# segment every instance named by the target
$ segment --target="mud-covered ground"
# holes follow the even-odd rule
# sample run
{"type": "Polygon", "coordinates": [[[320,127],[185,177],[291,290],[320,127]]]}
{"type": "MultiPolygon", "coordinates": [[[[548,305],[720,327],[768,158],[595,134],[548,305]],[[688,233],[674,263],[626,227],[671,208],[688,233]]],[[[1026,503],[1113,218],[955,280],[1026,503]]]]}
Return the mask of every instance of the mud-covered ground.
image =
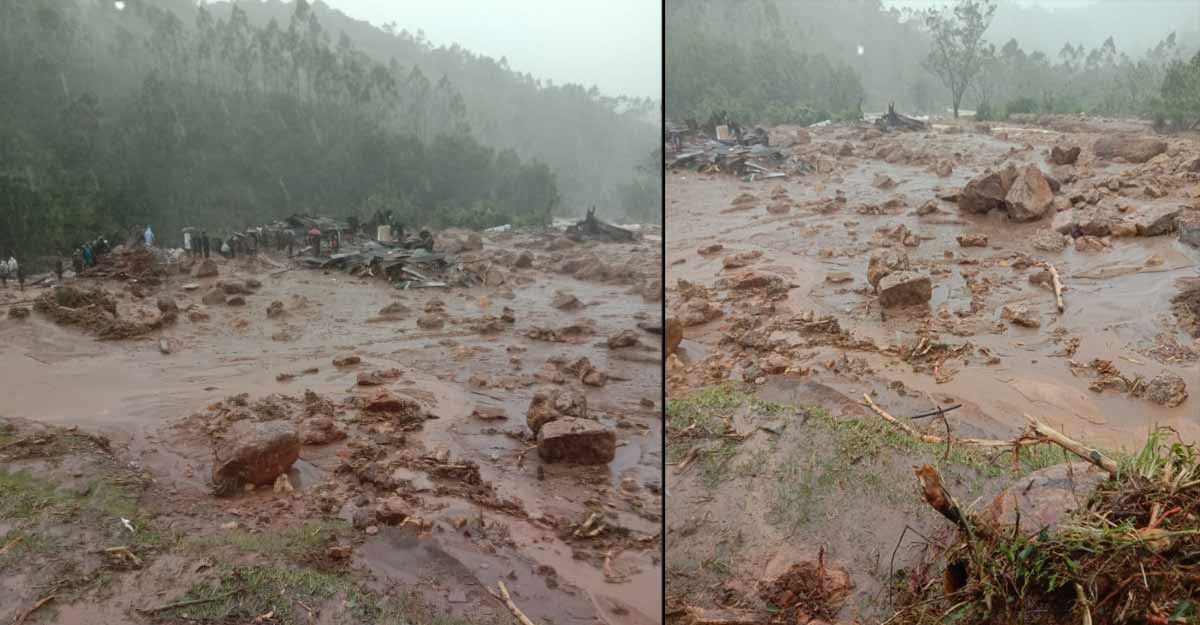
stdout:
{"type": "MultiPolygon", "coordinates": [[[[1015,464],[1010,453],[956,455],[959,450],[911,444],[859,403],[865,392],[886,411],[901,418],[961,403],[945,417],[912,422],[931,434],[1011,440],[1021,433],[1028,413],[1080,440],[1114,452],[1139,448],[1152,426],[1172,426],[1187,442],[1197,440],[1200,344],[1195,323],[1200,250],[1150,226],[1160,214],[1200,214],[1199,140],[1192,136],[1157,137],[1140,121],[1051,118],[990,125],[937,121],[930,131],[880,134],[866,126],[817,128],[784,150],[814,166],[811,174],[747,182],[729,173],[666,172],[667,315],[684,323],[678,355],[668,357],[668,595],[676,606],[764,608],[756,583],[824,550],[825,562],[846,568],[855,589],[835,617],[871,619],[887,613],[893,569],[919,570],[945,522],[921,501],[911,467],[928,461],[955,478],[949,486],[965,502],[983,506],[1015,476],[1063,460],[1061,453],[1040,449],[1015,464]],[[997,170],[1034,164],[1061,184],[1049,214],[1034,222],[1011,221],[1001,209],[984,215],[965,212],[947,199],[987,169],[997,170]],[[868,277],[869,258],[881,252],[904,252],[914,271],[931,279],[932,296],[927,304],[883,309],[868,277]],[[1165,140],[1167,151],[1143,164],[1094,155],[1095,141],[1122,133],[1165,140]],[[1052,146],[1082,148],[1074,165],[1049,163],[1052,146]],[[1043,263],[1054,265],[1064,286],[1061,314],[1043,263]],[[1083,228],[1066,237],[1051,230],[1069,217],[1083,228]],[[1192,397],[1180,401],[1176,387],[1155,381],[1183,379],[1192,397]],[[982,246],[964,246],[958,241],[981,235],[982,246]]],[[[796,133],[775,130],[772,143],[796,141],[796,133]]]]}
{"type": "MultiPolygon", "coordinates": [[[[8,425],[0,435],[0,493],[21,505],[0,504],[0,620],[11,622],[36,605],[26,622],[83,623],[206,622],[511,622],[510,610],[490,593],[503,580],[517,606],[536,623],[646,624],[661,621],[661,360],[660,243],[653,237],[634,244],[575,243],[549,235],[514,233],[483,236],[484,249],[459,255],[485,274],[488,287],[398,290],[382,280],[293,267],[286,258],[216,259],[220,275],[203,279],[173,272],[157,287],[117,279],[67,278],[67,286],[104,289],[115,298],[119,317],[155,324],[161,295],[179,306],[178,320],[130,340],[98,340],[81,326],[59,325],[43,314],[0,320],[0,414],[8,425]],[[304,446],[288,478],[295,492],[264,487],[217,498],[210,483],[214,444],[232,420],[303,419],[327,415],[346,437],[304,446]],[[542,463],[525,419],[534,392],[569,387],[585,394],[591,416],[616,433],[616,459],[602,466],[542,463]],[[382,390],[420,405],[421,418],[408,422],[369,418],[362,405],[382,390]],[[200,302],[215,283],[259,280],[238,306],[200,302]],[[553,304],[559,290],[576,296],[579,306],[559,308],[553,304]],[[581,382],[580,357],[601,373],[581,382]],[[607,340],[624,331],[636,338],[610,347],[607,340]],[[335,367],[333,359],[351,355],[361,362],[335,367]],[[427,316],[442,319],[442,325],[416,323],[427,316]],[[151,613],[138,610],[194,602],[151,613]],[[370,387],[358,382],[385,371],[370,387]],[[515,260],[525,250],[533,262],[515,260]]],[[[43,291],[11,284],[0,293],[0,304],[32,299],[43,291]]]]}

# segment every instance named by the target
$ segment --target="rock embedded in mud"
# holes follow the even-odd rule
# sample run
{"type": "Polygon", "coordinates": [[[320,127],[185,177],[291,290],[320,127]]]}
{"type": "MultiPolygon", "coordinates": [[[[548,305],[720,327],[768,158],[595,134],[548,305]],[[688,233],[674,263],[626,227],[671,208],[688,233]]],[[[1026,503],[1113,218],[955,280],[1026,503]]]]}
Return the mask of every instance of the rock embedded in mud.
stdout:
{"type": "Polygon", "coordinates": [[[165,294],[160,294],[157,298],[156,305],[159,311],[164,314],[172,313],[177,314],[179,310],[177,304],[173,298],[165,294]]]}
{"type": "Polygon", "coordinates": [[[877,250],[871,254],[868,262],[867,275],[868,282],[878,293],[880,281],[889,274],[899,271],[908,271],[912,267],[909,258],[903,251],[893,250],[877,250]]]}
{"type": "Polygon", "coordinates": [[[1182,212],[1176,217],[1176,227],[1179,241],[1193,247],[1200,248],[1200,211],[1191,210],[1182,212]]]}
{"type": "Polygon", "coordinates": [[[934,173],[940,177],[949,177],[953,172],[953,164],[948,160],[942,159],[933,168],[934,173]]]}
{"type": "Polygon", "coordinates": [[[730,285],[732,289],[739,290],[766,287],[772,283],[772,276],[763,273],[752,271],[747,271],[732,277],[730,285]]]}
{"type": "Polygon", "coordinates": [[[666,322],[666,355],[670,355],[675,353],[683,337],[683,325],[677,318],[668,318],[666,322]]]}
{"type": "Polygon", "coordinates": [[[201,302],[206,305],[216,305],[225,303],[225,295],[220,289],[214,288],[206,292],[201,298],[201,302]]]}
{"type": "Polygon", "coordinates": [[[517,256],[514,261],[514,268],[528,268],[532,267],[534,258],[533,254],[528,250],[522,250],[517,256]]]}
{"type": "Polygon", "coordinates": [[[724,245],[716,243],[698,249],[697,253],[702,256],[714,255],[714,254],[718,253],[724,249],[724,245]]]}
{"type": "Polygon", "coordinates": [[[956,238],[958,243],[962,247],[987,247],[988,243],[988,236],[985,234],[969,234],[967,235],[960,235],[956,238]]]}
{"type": "Polygon", "coordinates": [[[361,362],[361,356],[351,354],[349,355],[344,355],[333,358],[332,364],[337,367],[346,367],[358,364],[361,362]]]}
{"type": "Polygon", "coordinates": [[[574,310],[583,306],[579,299],[572,294],[557,290],[551,302],[552,307],[562,310],[574,310]]]}
{"type": "Polygon", "coordinates": [[[1066,148],[1059,146],[1054,146],[1051,151],[1050,156],[1050,162],[1057,165],[1071,165],[1076,163],[1081,150],[1081,148],[1077,146],[1066,148]]]}
{"type": "Polygon", "coordinates": [[[231,425],[223,441],[215,447],[212,477],[213,483],[221,493],[231,492],[245,484],[258,486],[272,484],[279,475],[287,472],[299,456],[300,440],[296,425],[286,420],[258,422],[247,420],[240,420],[231,425]]]}
{"type": "Polygon", "coordinates": [[[281,317],[284,313],[284,304],[280,301],[276,300],[269,305],[266,312],[268,318],[276,318],[281,317]]]}
{"type": "Polygon", "coordinates": [[[1029,310],[1026,306],[1017,304],[1010,304],[1003,306],[1001,313],[1001,318],[1016,325],[1031,328],[1039,328],[1041,324],[1036,315],[1029,310]]]}
{"type": "Polygon", "coordinates": [[[938,203],[934,200],[929,200],[916,209],[916,214],[919,216],[925,216],[939,212],[938,203]]]}
{"type": "Polygon", "coordinates": [[[927,303],[932,298],[932,283],[928,276],[909,271],[901,271],[887,275],[881,279],[878,286],[879,302],[882,307],[887,308],[918,305],[927,303]]]}
{"type": "Polygon", "coordinates": [[[225,281],[218,284],[225,294],[230,295],[243,295],[251,293],[243,281],[225,281]]]}
{"type": "Polygon", "coordinates": [[[435,330],[442,329],[445,324],[445,319],[441,314],[433,313],[428,313],[418,317],[416,322],[417,326],[422,329],[429,330],[435,330]]]}
{"type": "Polygon", "coordinates": [[[564,418],[589,419],[586,396],[582,393],[573,389],[556,389],[554,390],[536,392],[532,399],[527,414],[527,425],[536,434],[548,423],[564,418]]]}
{"type": "Polygon", "coordinates": [[[1173,232],[1176,228],[1176,221],[1182,210],[1179,206],[1157,205],[1139,207],[1132,219],[1140,236],[1159,236],[1173,232]]]}
{"type": "Polygon", "coordinates": [[[1157,404],[1169,407],[1177,407],[1188,398],[1185,381],[1179,376],[1173,373],[1164,371],[1152,379],[1147,385],[1145,395],[1147,399],[1157,404]]]}
{"type": "Polygon", "coordinates": [[[872,184],[875,188],[885,190],[893,188],[896,186],[896,182],[885,174],[879,173],[875,173],[872,184]]]}
{"type": "Polygon", "coordinates": [[[402,523],[408,518],[411,507],[404,499],[398,496],[391,496],[380,502],[375,511],[375,518],[380,522],[389,525],[396,525],[402,523]]]}
{"type": "Polygon", "coordinates": [[[246,306],[246,301],[244,297],[240,295],[230,296],[226,301],[226,305],[231,306],[246,306]]]}
{"type": "Polygon", "coordinates": [[[321,445],[345,439],[348,434],[334,421],[327,417],[312,417],[301,422],[299,429],[299,434],[302,444],[309,445],[321,445]]]}
{"type": "Polygon", "coordinates": [[[218,268],[216,263],[212,258],[207,258],[198,263],[193,271],[193,276],[199,278],[218,276],[218,268]]]}
{"type": "Polygon", "coordinates": [[[636,332],[627,329],[622,331],[608,339],[607,344],[610,349],[615,349],[634,346],[639,344],[639,337],[636,332]]]}
{"type": "Polygon", "coordinates": [[[714,305],[706,299],[692,299],[684,303],[678,310],[678,317],[680,321],[684,326],[689,327],[703,324],[713,320],[722,316],[723,312],[719,307],[714,305]]]}
{"type": "Polygon", "coordinates": [[[28,307],[20,306],[12,306],[8,312],[8,317],[11,319],[24,319],[30,316],[30,310],[28,307]]]}
{"type": "Polygon", "coordinates": [[[1036,534],[1045,528],[1052,533],[1077,509],[1088,501],[1095,488],[1107,480],[1108,476],[1089,462],[1074,462],[1059,464],[1039,470],[1021,478],[999,494],[983,511],[983,517],[1002,526],[1016,526],[1019,517],[1021,531],[1028,535],[1036,534]]]}
{"type": "Polygon", "coordinates": [[[755,262],[761,258],[764,254],[759,250],[753,250],[738,253],[724,257],[722,263],[724,269],[735,269],[744,267],[755,262]]]}
{"type": "Polygon", "coordinates": [[[825,280],[831,283],[837,284],[849,282],[853,280],[852,273],[845,271],[835,271],[827,273],[825,280]]]}
{"type": "Polygon", "coordinates": [[[362,410],[368,414],[389,416],[402,422],[420,421],[424,415],[424,411],[420,404],[410,398],[397,395],[386,389],[381,389],[367,400],[362,410]]]}
{"type": "Polygon", "coordinates": [[[1092,148],[1097,157],[1109,159],[1119,157],[1130,163],[1143,163],[1167,151],[1167,142],[1155,138],[1130,135],[1105,136],[1097,140],[1092,148]]]}
{"type": "Polygon", "coordinates": [[[1054,196],[1050,184],[1038,168],[1034,165],[1029,165],[1021,170],[1017,178],[1013,181],[1005,198],[1006,207],[1010,218],[1016,221],[1033,221],[1041,218],[1049,212],[1053,204],[1054,196]]]}
{"type": "Polygon", "coordinates": [[[615,456],[616,441],[614,432],[596,421],[571,417],[566,417],[544,424],[538,433],[538,455],[544,461],[550,463],[562,463],[591,465],[610,463],[615,456]]]}

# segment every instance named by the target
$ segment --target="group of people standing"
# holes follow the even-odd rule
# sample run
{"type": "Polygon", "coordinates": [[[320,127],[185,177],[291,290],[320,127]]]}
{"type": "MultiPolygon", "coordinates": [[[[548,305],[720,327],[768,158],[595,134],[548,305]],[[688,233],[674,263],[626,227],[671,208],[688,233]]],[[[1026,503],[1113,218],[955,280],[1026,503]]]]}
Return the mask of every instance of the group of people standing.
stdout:
{"type": "Polygon", "coordinates": [[[21,289],[23,290],[24,284],[24,275],[23,270],[14,256],[10,255],[8,260],[4,260],[0,254],[0,280],[6,289],[9,277],[17,280],[21,289]]]}

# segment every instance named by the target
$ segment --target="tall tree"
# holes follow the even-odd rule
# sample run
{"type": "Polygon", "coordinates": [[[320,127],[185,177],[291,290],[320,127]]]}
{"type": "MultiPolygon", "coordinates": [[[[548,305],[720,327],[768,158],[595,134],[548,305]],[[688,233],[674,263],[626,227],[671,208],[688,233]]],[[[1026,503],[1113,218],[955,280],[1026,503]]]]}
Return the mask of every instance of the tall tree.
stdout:
{"type": "Polygon", "coordinates": [[[994,55],[994,46],[983,41],[983,36],[990,24],[996,9],[995,0],[959,0],[952,8],[928,9],[924,18],[933,39],[932,49],[923,64],[926,69],[937,77],[950,91],[952,96],[954,116],[958,117],[962,99],[968,88],[980,73],[986,59],[994,55]]]}

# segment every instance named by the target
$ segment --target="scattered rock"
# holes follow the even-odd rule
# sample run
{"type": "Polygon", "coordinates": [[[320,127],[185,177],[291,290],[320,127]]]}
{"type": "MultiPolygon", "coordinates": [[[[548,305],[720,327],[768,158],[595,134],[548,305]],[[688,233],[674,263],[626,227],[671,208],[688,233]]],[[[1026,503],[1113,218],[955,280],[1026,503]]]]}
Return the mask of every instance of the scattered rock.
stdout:
{"type": "Polygon", "coordinates": [[[610,349],[615,349],[633,346],[639,344],[638,334],[632,330],[624,330],[608,339],[607,344],[610,349]]]}
{"type": "Polygon", "coordinates": [[[1075,164],[1077,160],[1081,150],[1077,145],[1069,148],[1065,148],[1058,146],[1054,146],[1051,151],[1050,158],[1051,163],[1058,165],[1068,165],[1075,164]]]}
{"type": "Polygon", "coordinates": [[[934,173],[940,177],[949,177],[953,172],[953,164],[948,160],[941,160],[934,166],[934,173]]]}
{"type": "Polygon", "coordinates": [[[985,234],[969,234],[967,235],[960,235],[957,237],[957,241],[961,247],[987,247],[988,243],[988,236],[985,234]]]}
{"type": "Polygon", "coordinates": [[[277,318],[285,314],[283,302],[276,300],[269,305],[267,309],[267,314],[268,318],[277,318]]]}
{"type": "Polygon", "coordinates": [[[889,274],[899,271],[908,271],[911,267],[909,258],[904,252],[895,250],[877,250],[869,257],[867,276],[868,283],[878,292],[880,281],[889,274]]]}
{"type": "Polygon", "coordinates": [[[1175,206],[1159,205],[1141,206],[1131,218],[1137,229],[1137,233],[1142,236],[1157,236],[1166,234],[1174,231],[1176,227],[1176,220],[1182,209],[1175,206]]]}
{"type": "Polygon", "coordinates": [[[1179,241],[1194,247],[1200,248],[1200,211],[1185,211],[1178,215],[1175,222],[1179,241]]]}
{"type": "Polygon", "coordinates": [[[246,306],[246,301],[244,297],[240,295],[236,295],[228,298],[225,303],[229,306],[246,306]]]}
{"type": "Polygon", "coordinates": [[[417,326],[422,329],[431,330],[435,330],[442,329],[445,324],[445,319],[441,314],[433,313],[428,313],[418,317],[416,322],[417,326]]]}
{"type": "Polygon", "coordinates": [[[193,276],[199,278],[213,277],[218,275],[218,268],[216,263],[212,258],[207,258],[198,263],[193,271],[193,276]]]}
{"type": "Polygon", "coordinates": [[[615,433],[596,421],[571,417],[566,417],[544,424],[538,433],[538,453],[542,460],[549,463],[594,464],[608,464],[615,456],[615,433]]]}
{"type": "Polygon", "coordinates": [[[700,247],[697,251],[698,254],[704,256],[712,255],[721,252],[724,248],[723,244],[715,243],[701,248],[700,247]]]}
{"type": "Polygon", "coordinates": [[[554,389],[556,390],[536,392],[532,399],[527,414],[527,425],[536,434],[548,423],[564,418],[572,418],[585,419],[589,418],[586,396],[574,389],[554,389]]]}
{"type": "Polygon", "coordinates": [[[343,355],[334,358],[332,362],[335,367],[346,367],[358,364],[361,362],[361,356],[351,354],[349,355],[343,355]]]}
{"type": "Polygon", "coordinates": [[[882,189],[884,190],[893,188],[896,186],[896,182],[887,175],[880,173],[876,173],[873,179],[872,186],[878,189],[882,189]]]}
{"type": "Polygon", "coordinates": [[[299,429],[299,436],[303,445],[321,445],[345,439],[347,434],[333,419],[326,417],[312,417],[301,422],[299,429]]]}
{"type": "Polygon", "coordinates": [[[8,317],[11,319],[24,319],[30,316],[30,310],[28,307],[20,306],[11,306],[8,312],[8,317]]]}
{"type": "Polygon", "coordinates": [[[1018,519],[1022,532],[1029,534],[1035,534],[1046,529],[1052,532],[1070,517],[1071,513],[1087,502],[1095,488],[1106,480],[1108,476],[1089,463],[1074,462],[1057,464],[1034,472],[1022,478],[999,494],[983,512],[987,518],[1005,526],[1016,526],[1018,519]]]}
{"type": "Polygon", "coordinates": [[[244,282],[238,281],[227,281],[218,283],[218,284],[226,295],[244,295],[250,292],[244,282]]]}
{"type": "Polygon", "coordinates": [[[1053,203],[1053,192],[1048,182],[1039,169],[1033,165],[1029,165],[1021,170],[1020,174],[1013,182],[1005,198],[1006,207],[1010,218],[1016,221],[1033,221],[1041,218],[1050,210],[1053,203]]]}
{"type": "Polygon", "coordinates": [[[882,307],[886,308],[924,304],[930,300],[932,295],[932,284],[929,277],[910,271],[899,271],[884,276],[878,283],[879,302],[882,307]]]}
{"type": "Polygon", "coordinates": [[[1146,388],[1146,398],[1157,404],[1169,407],[1174,407],[1180,405],[1188,398],[1185,381],[1179,376],[1169,372],[1163,372],[1151,379],[1146,388]]]}
{"type": "Polygon", "coordinates": [[[1131,163],[1143,163],[1167,150],[1167,142],[1157,139],[1131,135],[1106,136],[1097,140],[1093,146],[1093,150],[1097,157],[1110,159],[1118,156],[1131,163]]]}
{"type": "Polygon", "coordinates": [[[532,267],[534,256],[529,250],[522,250],[515,259],[514,263],[514,267],[519,268],[527,268],[532,267]]]}
{"type": "Polygon", "coordinates": [[[1014,324],[1030,328],[1039,328],[1041,324],[1039,319],[1026,306],[1017,304],[1010,304],[1003,307],[1001,313],[1001,318],[1014,324]]]}
{"type": "Polygon", "coordinates": [[[394,302],[378,310],[378,317],[385,319],[399,319],[404,317],[411,311],[408,307],[398,302],[394,302]]]}
{"type": "Polygon", "coordinates": [[[674,354],[682,340],[683,336],[683,325],[677,318],[668,318],[666,322],[666,355],[674,354]]]}
{"type": "Polygon", "coordinates": [[[225,303],[225,294],[219,289],[213,288],[206,292],[201,298],[201,302],[206,305],[216,305],[225,303]]]}
{"type": "Polygon", "coordinates": [[[827,273],[826,277],[826,281],[834,284],[849,282],[853,280],[852,273],[845,271],[835,271],[827,273]]]}
{"type": "Polygon", "coordinates": [[[753,263],[762,257],[763,253],[758,250],[742,252],[724,257],[723,262],[724,269],[732,269],[741,268],[753,263]]]}
{"type": "Polygon", "coordinates": [[[929,200],[916,209],[916,214],[919,216],[925,216],[939,212],[938,203],[934,200],[929,200]]]}
{"type": "Polygon", "coordinates": [[[561,291],[557,291],[553,297],[551,304],[554,307],[561,310],[574,310],[583,306],[579,299],[572,294],[561,291]]]}
{"type": "Polygon", "coordinates": [[[414,400],[407,397],[398,396],[383,388],[370,397],[362,408],[365,413],[389,415],[405,422],[421,420],[423,414],[423,410],[420,404],[414,400]]]}
{"type": "Polygon", "coordinates": [[[1010,164],[1011,176],[1009,170],[984,172],[969,181],[959,194],[957,199],[960,210],[970,213],[984,214],[992,210],[1005,210],[1005,199],[1011,185],[1011,180],[1016,178],[1015,169],[1010,164]]]}
{"type": "Polygon", "coordinates": [[[219,492],[231,492],[243,484],[258,485],[272,484],[277,476],[287,472],[299,456],[300,442],[296,426],[292,423],[284,420],[258,422],[249,420],[240,420],[232,423],[224,440],[215,447],[212,479],[219,492]]]}
{"type": "Polygon", "coordinates": [[[165,315],[170,314],[177,314],[179,309],[177,304],[174,299],[168,295],[160,294],[157,298],[156,304],[159,311],[165,315]]]}

